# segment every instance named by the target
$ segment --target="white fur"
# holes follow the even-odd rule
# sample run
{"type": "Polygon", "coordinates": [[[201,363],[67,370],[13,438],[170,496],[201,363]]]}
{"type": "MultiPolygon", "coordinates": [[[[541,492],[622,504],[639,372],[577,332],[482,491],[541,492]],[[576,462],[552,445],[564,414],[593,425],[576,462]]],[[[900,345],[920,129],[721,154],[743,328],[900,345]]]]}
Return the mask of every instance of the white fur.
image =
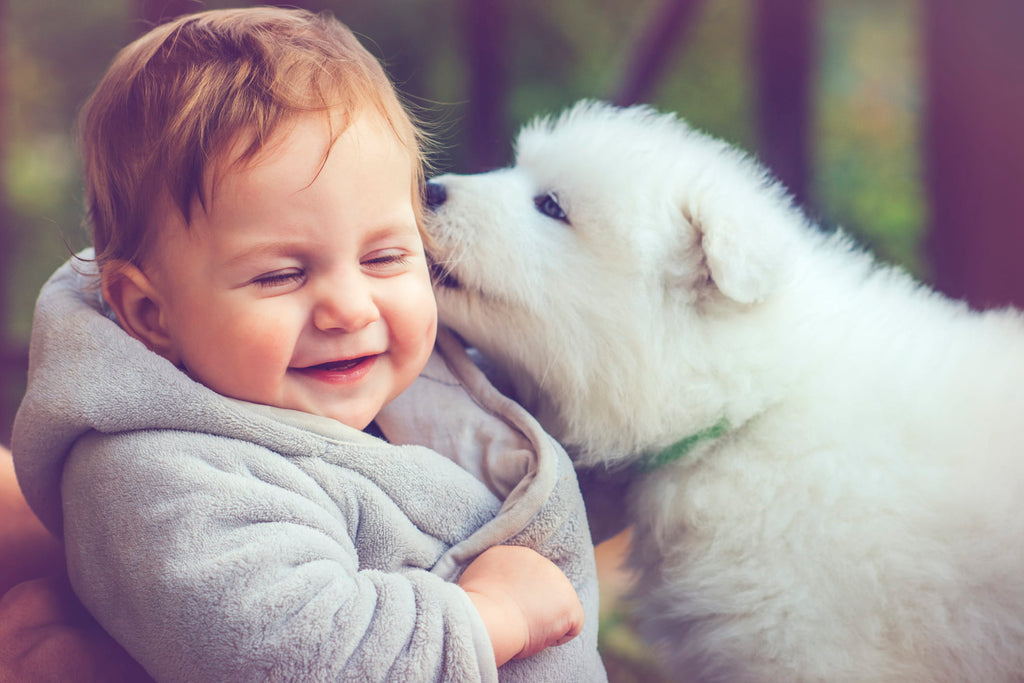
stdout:
{"type": "MultiPolygon", "coordinates": [[[[812,227],[761,167],[741,153],[653,110],[581,103],[558,118],[536,122],[520,133],[514,167],[476,176],[442,176],[449,198],[428,221],[433,256],[457,278],[459,287],[438,286],[440,317],[505,371],[518,397],[584,466],[606,465],[631,478],[628,512],[633,525],[637,607],[645,631],[684,681],[1024,681],[1024,323],[1016,311],[977,313],[928,291],[894,269],[880,266],[840,235],[827,236],[812,227]],[[733,430],[649,475],[636,474],[630,464],[726,417],[733,430]],[[541,215],[533,198],[554,192],[570,224],[541,215]]],[[[588,501],[614,509],[621,501],[588,501]]]]}

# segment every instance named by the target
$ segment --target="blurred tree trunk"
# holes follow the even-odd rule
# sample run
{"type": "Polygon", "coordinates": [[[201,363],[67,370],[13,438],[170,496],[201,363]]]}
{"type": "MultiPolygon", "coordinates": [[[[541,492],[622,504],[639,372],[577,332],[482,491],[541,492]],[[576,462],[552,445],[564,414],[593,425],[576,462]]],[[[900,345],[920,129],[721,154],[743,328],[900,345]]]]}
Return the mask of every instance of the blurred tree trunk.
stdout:
{"type": "MultiPolygon", "coordinates": [[[[0,421],[0,443],[9,445],[11,425],[18,400],[19,389],[24,387],[24,376],[27,369],[27,352],[23,349],[14,347],[9,330],[10,320],[10,298],[12,286],[10,266],[16,238],[13,228],[11,211],[9,206],[5,172],[0,172],[0,421]]],[[[6,112],[8,103],[6,45],[4,40],[5,34],[0,30],[0,112],[6,112]]],[[[7,135],[6,120],[0,116],[0,171],[7,166],[7,135]]],[[[0,29],[6,25],[7,11],[7,0],[0,0],[0,29]]]]}
{"type": "Polygon", "coordinates": [[[979,308],[1011,303],[1024,307],[1024,189],[1024,39],[1024,4],[1019,0],[976,0],[970,4],[953,0],[933,0],[923,3],[927,93],[925,117],[926,175],[931,214],[928,246],[936,285],[949,295],[965,299],[979,308]]]}
{"type": "Polygon", "coordinates": [[[315,0],[265,0],[256,4],[269,5],[278,7],[303,9],[313,11],[319,10],[323,2],[315,0]]]}
{"type": "Polygon", "coordinates": [[[140,25],[139,32],[141,34],[160,24],[183,14],[199,11],[204,8],[203,4],[197,0],[137,0],[137,6],[136,15],[142,20],[140,25]]]}
{"type": "MultiPolygon", "coordinates": [[[[10,259],[14,251],[15,236],[11,223],[11,217],[8,206],[8,196],[6,180],[7,148],[7,137],[6,118],[0,115],[0,326],[0,350],[5,358],[8,345],[9,298],[11,286],[9,281],[10,267],[10,259]]],[[[7,66],[5,33],[0,30],[0,112],[7,112],[7,66]]],[[[0,28],[6,26],[7,0],[0,0],[0,28]]],[[[8,384],[4,375],[4,385],[8,384]]]]}
{"type": "Polygon", "coordinates": [[[487,170],[507,163],[506,144],[511,131],[506,115],[507,92],[505,11],[504,0],[463,0],[460,4],[461,26],[465,59],[468,69],[468,100],[465,124],[465,140],[467,172],[487,170]]]}
{"type": "Polygon", "coordinates": [[[809,199],[812,151],[813,88],[818,60],[819,6],[817,0],[757,0],[754,5],[753,76],[756,99],[756,120],[761,158],[787,187],[801,205],[806,205],[809,199]]]}
{"type": "MultiPolygon", "coordinates": [[[[137,4],[136,14],[141,20],[139,34],[144,33],[154,27],[184,14],[193,13],[209,9],[202,0],[136,0],[137,4]]],[[[252,4],[276,6],[281,7],[315,10],[323,3],[316,0],[264,0],[261,2],[252,4]]]]}
{"type": "Polygon", "coordinates": [[[682,43],[686,32],[703,0],[663,0],[654,11],[644,29],[634,44],[619,91],[614,97],[614,103],[621,106],[651,102],[656,88],[676,51],[682,43]]]}
{"type": "MultiPolygon", "coordinates": [[[[201,0],[137,0],[138,5],[137,14],[143,21],[143,27],[140,32],[144,32],[157,25],[184,14],[202,11],[210,8],[201,0]]],[[[322,3],[312,0],[264,0],[256,4],[293,8],[299,8],[313,10],[322,3]]]]}

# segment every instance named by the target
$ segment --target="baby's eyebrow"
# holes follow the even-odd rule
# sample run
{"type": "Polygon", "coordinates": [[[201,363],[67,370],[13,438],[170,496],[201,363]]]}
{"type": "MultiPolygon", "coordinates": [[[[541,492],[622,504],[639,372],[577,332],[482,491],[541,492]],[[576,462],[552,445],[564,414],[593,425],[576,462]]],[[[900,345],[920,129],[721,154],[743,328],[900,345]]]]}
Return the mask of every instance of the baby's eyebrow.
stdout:
{"type": "Polygon", "coordinates": [[[400,219],[390,220],[385,219],[377,226],[367,231],[367,241],[390,238],[391,237],[403,237],[416,230],[416,226],[415,222],[407,224],[400,219]]]}
{"type": "Polygon", "coordinates": [[[294,252],[299,246],[298,242],[275,240],[260,242],[242,249],[228,258],[224,263],[225,266],[230,267],[251,260],[263,257],[274,256],[279,256],[294,252]]]}

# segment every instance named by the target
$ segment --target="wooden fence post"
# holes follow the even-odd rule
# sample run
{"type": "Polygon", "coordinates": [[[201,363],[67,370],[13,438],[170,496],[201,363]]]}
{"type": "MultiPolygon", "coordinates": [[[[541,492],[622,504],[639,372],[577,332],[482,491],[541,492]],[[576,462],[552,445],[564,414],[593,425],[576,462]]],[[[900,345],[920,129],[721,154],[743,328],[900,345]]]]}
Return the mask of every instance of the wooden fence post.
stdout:
{"type": "Polygon", "coordinates": [[[465,61],[468,68],[468,102],[464,135],[468,172],[488,170],[507,162],[504,156],[506,142],[511,132],[507,116],[507,72],[505,66],[505,8],[503,0],[461,0],[461,27],[465,61]]]}
{"type": "Polygon", "coordinates": [[[647,24],[635,42],[618,91],[613,98],[615,105],[626,106],[639,103],[649,103],[674,54],[678,50],[693,19],[704,0],[663,0],[661,4],[653,11],[647,24]]]}
{"type": "Polygon", "coordinates": [[[808,204],[810,188],[812,148],[813,93],[818,60],[819,13],[817,0],[756,0],[754,7],[754,29],[751,71],[756,98],[756,122],[761,158],[787,187],[801,205],[808,204]]]}
{"type": "Polygon", "coordinates": [[[925,164],[930,213],[928,243],[935,284],[948,295],[965,299],[979,308],[1012,304],[1024,307],[1024,192],[1021,185],[1024,174],[1024,68],[1024,4],[1016,0],[976,0],[970,4],[953,0],[930,0],[923,4],[926,55],[925,164]]]}

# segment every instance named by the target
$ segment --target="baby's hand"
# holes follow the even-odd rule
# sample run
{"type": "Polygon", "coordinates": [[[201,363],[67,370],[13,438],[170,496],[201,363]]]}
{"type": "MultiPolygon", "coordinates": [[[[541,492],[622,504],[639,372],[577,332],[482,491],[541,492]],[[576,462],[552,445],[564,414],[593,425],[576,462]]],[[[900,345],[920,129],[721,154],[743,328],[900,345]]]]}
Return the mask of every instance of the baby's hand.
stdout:
{"type": "Polygon", "coordinates": [[[517,546],[495,546],[482,553],[467,567],[458,583],[466,591],[483,618],[491,640],[498,667],[513,658],[528,657],[549,647],[566,643],[580,633],[585,618],[582,605],[570,581],[554,563],[531,549],[517,546]]]}

